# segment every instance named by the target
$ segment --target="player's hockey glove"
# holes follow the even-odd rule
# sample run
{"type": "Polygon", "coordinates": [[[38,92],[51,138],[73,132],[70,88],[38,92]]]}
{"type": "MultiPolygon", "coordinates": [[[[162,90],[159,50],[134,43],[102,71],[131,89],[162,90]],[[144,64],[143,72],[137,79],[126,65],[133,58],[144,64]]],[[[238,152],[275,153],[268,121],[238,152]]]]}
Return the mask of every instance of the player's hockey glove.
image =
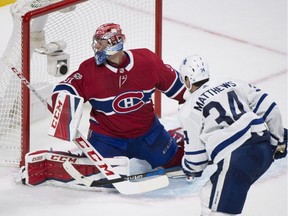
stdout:
{"type": "Polygon", "coordinates": [[[189,165],[190,162],[185,158],[185,155],[182,159],[182,167],[183,171],[186,176],[186,180],[189,182],[193,182],[197,177],[201,177],[203,171],[198,171],[198,172],[192,169],[189,165]]]}
{"type": "Polygon", "coordinates": [[[277,146],[272,146],[273,150],[274,154],[273,152],[273,157],[275,160],[283,158],[285,158],[287,154],[287,130],[288,129],[284,128],[284,138],[283,142],[279,142],[277,146]]]}

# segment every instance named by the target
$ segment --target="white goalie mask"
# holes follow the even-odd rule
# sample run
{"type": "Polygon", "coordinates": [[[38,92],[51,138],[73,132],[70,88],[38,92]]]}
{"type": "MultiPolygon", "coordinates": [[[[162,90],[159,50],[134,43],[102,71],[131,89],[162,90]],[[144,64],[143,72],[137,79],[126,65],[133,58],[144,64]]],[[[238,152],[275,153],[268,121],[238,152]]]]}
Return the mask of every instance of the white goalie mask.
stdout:
{"type": "Polygon", "coordinates": [[[193,55],[188,57],[183,60],[180,66],[180,73],[184,83],[185,83],[185,79],[189,78],[190,84],[189,88],[185,85],[187,89],[191,89],[192,85],[193,84],[198,82],[209,78],[210,76],[209,69],[207,64],[203,58],[197,55],[193,55]]]}

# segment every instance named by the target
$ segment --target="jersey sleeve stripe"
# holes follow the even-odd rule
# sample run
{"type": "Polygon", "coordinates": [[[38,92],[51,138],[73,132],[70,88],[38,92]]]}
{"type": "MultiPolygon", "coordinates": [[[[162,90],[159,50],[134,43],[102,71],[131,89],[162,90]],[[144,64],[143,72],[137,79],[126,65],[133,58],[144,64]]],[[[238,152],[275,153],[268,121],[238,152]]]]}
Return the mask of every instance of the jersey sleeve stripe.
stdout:
{"type": "Polygon", "coordinates": [[[205,148],[204,150],[194,151],[188,151],[184,153],[187,155],[196,155],[206,153],[206,152],[205,148]]]}
{"type": "Polygon", "coordinates": [[[268,109],[263,116],[263,118],[265,121],[267,117],[271,112],[276,105],[276,104],[274,101],[268,109]]]}
{"type": "Polygon", "coordinates": [[[80,96],[75,88],[67,84],[59,84],[54,88],[53,92],[55,93],[60,91],[64,91],[62,90],[69,92],[71,94],[75,95],[80,96]]]}
{"type": "Polygon", "coordinates": [[[201,166],[201,165],[209,163],[208,162],[208,160],[197,162],[188,161],[187,159],[184,159],[184,162],[187,167],[191,167],[189,165],[197,166],[201,166]]]}
{"type": "Polygon", "coordinates": [[[256,105],[255,109],[253,111],[254,113],[258,113],[257,112],[261,104],[268,95],[266,94],[267,93],[263,94],[256,105]]]}
{"type": "Polygon", "coordinates": [[[175,74],[176,72],[176,77],[174,81],[171,85],[170,88],[169,88],[165,91],[162,92],[167,96],[167,97],[172,98],[176,97],[179,93],[184,88],[183,83],[180,81],[179,76],[179,75],[176,71],[175,74]]]}

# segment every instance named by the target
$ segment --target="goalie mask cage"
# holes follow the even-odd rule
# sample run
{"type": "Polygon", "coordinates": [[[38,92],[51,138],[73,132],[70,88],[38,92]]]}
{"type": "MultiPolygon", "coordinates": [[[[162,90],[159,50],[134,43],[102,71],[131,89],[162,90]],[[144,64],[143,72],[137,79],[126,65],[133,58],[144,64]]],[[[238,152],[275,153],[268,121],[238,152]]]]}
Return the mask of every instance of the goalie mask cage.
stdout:
{"type": "MultiPolygon", "coordinates": [[[[31,131],[30,126],[47,116],[47,109],[29,90],[12,71],[10,67],[15,67],[31,84],[43,98],[49,102],[52,91],[55,85],[66,77],[57,77],[50,75],[47,70],[47,56],[36,52],[35,49],[51,42],[62,40],[68,45],[64,52],[70,54],[69,74],[77,69],[80,63],[94,54],[91,47],[92,37],[97,27],[104,23],[112,22],[120,24],[127,39],[123,49],[146,47],[161,56],[162,18],[162,0],[18,0],[10,8],[13,19],[13,31],[10,40],[4,53],[0,59],[0,165],[24,165],[25,154],[31,150],[42,149],[38,139],[38,144],[32,142],[31,138],[36,131],[31,131]]],[[[161,115],[161,94],[157,91],[154,98],[156,114],[161,115]]]]}

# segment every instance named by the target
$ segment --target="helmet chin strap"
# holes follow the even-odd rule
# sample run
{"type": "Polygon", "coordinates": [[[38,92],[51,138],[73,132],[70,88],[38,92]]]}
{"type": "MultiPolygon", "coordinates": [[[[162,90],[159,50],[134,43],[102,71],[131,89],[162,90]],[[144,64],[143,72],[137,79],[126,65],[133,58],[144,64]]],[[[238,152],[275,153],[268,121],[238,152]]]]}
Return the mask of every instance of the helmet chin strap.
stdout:
{"type": "Polygon", "coordinates": [[[191,94],[192,93],[199,89],[200,86],[194,86],[192,83],[190,90],[191,94]]]}
{"type": "Polygon", "coordinates": [[[201,86],[196,86],[192,84],[191,83],[189,79],[189,83],[187,83],[187,82],[186,80],[184,84],[186,88],[190,93],[196,92],[195,91],[201,86]],[[186,84],[190,84],[188,85],[186,84]]]}

